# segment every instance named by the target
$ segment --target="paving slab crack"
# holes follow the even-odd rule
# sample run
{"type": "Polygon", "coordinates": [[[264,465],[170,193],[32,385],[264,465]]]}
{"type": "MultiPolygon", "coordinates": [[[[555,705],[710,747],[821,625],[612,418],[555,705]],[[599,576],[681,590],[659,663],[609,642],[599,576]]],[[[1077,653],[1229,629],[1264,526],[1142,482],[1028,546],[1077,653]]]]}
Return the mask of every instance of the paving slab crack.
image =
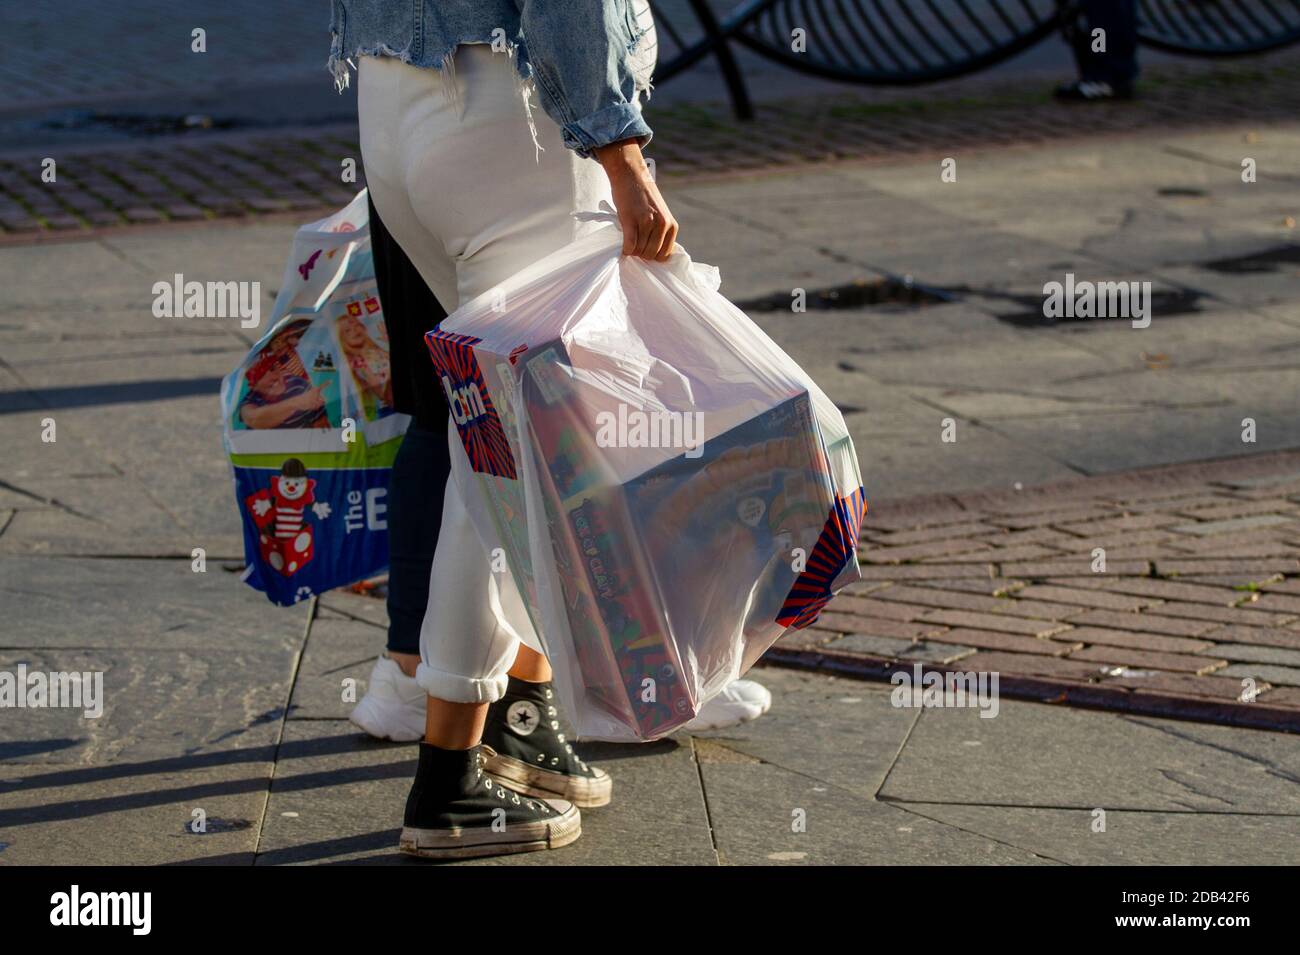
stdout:
{"type": "Polygon", "coordinates": [[[84,514],[54,498],[49,498],[4,480],[0,478],[0,489],[6,490],[47,506],[56,508],[79,518],[103,525],[104,522],[88,514],[84,514]]]}
{"type": "Polygon", "coordinates": [[[380,629],[386,630],[388,625],[385,623],[380,623],[363,617],[339,607],[334,603],[321,601],[320,606],[329,611],[338,614],[356,622],[359,622],[380,629]]]}
{"type": "Polygon", "coordinates": [[[296,655],[278,725],[276,738],[270,758],[270,767],[261,808],[256,826],[257,836],[251,856],[252,864],[256,865],[258,859],[262,853],[262,845],[272,792],[275,782],[280,752],[283,745],[286,726],[290,718],[293,697],[310,637],[312,626],[316,618],[319,598],[314,596],[312,598],[299,649],[296,655]]]}
{"type": "MultiPolygon", "coordinates": [[[[97,459],[118,471],[135,485],[138,491],[161,511],[181,530],[187,533],[194,533],[148,486],[104,454],[102,447],[94,446],[94,452],[97,459]]],[[[51,410],[50,406],[12,364],[0,358],[0,367],[8,370],[25,392],[44,408],[51,410]]],[[[106,523],[91,516],[83,514],[53,499],[46,499],[0,480],[0,487],[6,487],[11,490],[43,501],[51,506],[58,507],[74,515],[101,525],[106,523]]]]}
{"type": "Polygon", "coordinates": [[[696,744],[696,737],[690,737],[691,743],[692,757],[696,767],[701,796],[705,811],[712,851],[717,864],[722,865],[722,858],[717,841],[717,836],[712,816],[712,811],[708,800],[707,785],[704,778],[703,767],[696,744]]]}
{"type": "Polygon", "coordinates": [[[924,707],[916,710],[914,717],[898,746],[889,764],[882,775],[878,784],[872,794],[872,799],[881,799],[881,794],[901,755],[917,726],[924,712],[924,707]]]}
{"type": "Polygon", "coordinates": [[[349,670],[354,667],[361,666],[373,660],[373,656],[367,656],[360,659],[346,663],[337,667],[323,671],[320,676],[328,676],[349,670]]]}
{"type": "Polygon", "coordinates": [[[1182,780],[1170,769],[1159,769],[1155,770],[1175,785],[1181,786],[1190,793],[1194,793],[1204,799],[1212,799],[1218,803],[1222,803],[1226,806],[1235,806],[1231,799],[1226,799],[1221,796],[1198,789],[1189,782],[1182,780]]]}
{"type": "MultiPolygon", "coordinates": [[[[1091,812],[1096,807],[1092,805],[1081,805],[1003,802],[902,798],[885,795],[878,798],[880,802],[895,805],[919,803],[923,804],[977,808],[1091,812]]],[[[1113,805],[1106,808],[1113,811],[1176,816],[1189,815],[1224,816],[1252,818],[1300,818],[1300,812],[1275,812],[1240,810],[1223,810],[1199,808],[1179,809],[1167,809],[1139,806],[1113,805]]]]}
{"type": "Polygon", "coordinates": [[[889,803],[894,807],[903,812],[923,818],[929,821],[999,845],[1025,853],[1036,859],[1041,859],[1062,865],[1071,865],[1071,863],[1020,845],[953,823],[927,815],[907,805],[896,803],[889,803]]]}
{"type": "MultiPolygon", "coordinates": [[[[1161,146],[1162,151],[1168,154],[1219,168],[1230,170],[1239,174],[1243,167],[1239,164],[1217,159],[1195,150],[1171,145],[1161,146]]],[[[1273,172],[1260,168],[1256,172],[1257,181],[1276,180],[1284,182],[1300,182],[1300,176],[1285,173],[1273,172]]]]}
{"type": "MultiPolygon", "coordinates": [[[[1021,851],[1038,858],[1042,858],[1056,862],[1060,861],[1028,849],[963,827],[943,820],[930,817],[911,809],[899,801],[881,799],[877,795],[865,796],[858,792],[821,777],[809,774],[782,764],[765,759],[759,758],[759,762],[795,776],[817,783],[842,794],[855,801],[877,804],[921,816],[936,824],[963,832],[991,842],[1021,851]]],[[[716,738],[710,738],[709,742],[737,753],[743,756],[749,755],[726,745],[716,738]]],[[[916,723],[914,719],[913,726],[908,728],[908,737],[916,723]]]]}
{"type": "Polygon", "coordinates": [[[725,749],[747,760],[752,760],[809,781],[838,791],[854,799],[869,802],[879,801],[875,795],[866,796],[849,788],[818,776],[793,768],[782,763],[776,762],[760,757],[756,757],[732,746],[728,746],[721,740],[717,738],[707,738],[707,742],[720,748],[725,749]]]}

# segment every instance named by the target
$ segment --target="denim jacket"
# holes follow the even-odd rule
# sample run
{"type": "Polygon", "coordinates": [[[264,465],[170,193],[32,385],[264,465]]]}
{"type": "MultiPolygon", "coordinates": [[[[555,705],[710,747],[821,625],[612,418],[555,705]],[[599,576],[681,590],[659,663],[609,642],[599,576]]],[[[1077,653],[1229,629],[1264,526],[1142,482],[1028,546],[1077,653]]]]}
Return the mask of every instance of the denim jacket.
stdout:
{"type": "Polygon", "coordinates": [[[597,147],[634,137],[647,144],[653,134],[640,115],[639,94],[649,88],[648,68],[636,64],[646,59],[641,47],[654,41],[647,36],[648,8],[638,12],[632,0],[332,0],[330,68],[341,91],[348,83],[348,59],[362,55],[392,56],[415,66],[441,70],[449,76],[456,46],[468,43],[487,43],[512,55],[527,98],[528,84],[536,87],[541,105],[562,130],[564,145],[587,157],[597,147]]]}

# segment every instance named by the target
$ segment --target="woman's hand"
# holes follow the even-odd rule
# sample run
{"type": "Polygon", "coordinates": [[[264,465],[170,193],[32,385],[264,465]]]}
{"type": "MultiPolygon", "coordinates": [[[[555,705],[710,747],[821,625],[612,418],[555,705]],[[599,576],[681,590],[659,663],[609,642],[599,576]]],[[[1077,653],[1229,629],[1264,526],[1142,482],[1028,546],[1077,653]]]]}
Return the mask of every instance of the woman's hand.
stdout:
{"type": "Polygon", "coordinates": [[[678,225],[650,175],[636,139],[603,146],[594,152],[609,178],[614,203],[624,235],[623,253],[657,261],[669,259],[678,231],[678,225]]]}

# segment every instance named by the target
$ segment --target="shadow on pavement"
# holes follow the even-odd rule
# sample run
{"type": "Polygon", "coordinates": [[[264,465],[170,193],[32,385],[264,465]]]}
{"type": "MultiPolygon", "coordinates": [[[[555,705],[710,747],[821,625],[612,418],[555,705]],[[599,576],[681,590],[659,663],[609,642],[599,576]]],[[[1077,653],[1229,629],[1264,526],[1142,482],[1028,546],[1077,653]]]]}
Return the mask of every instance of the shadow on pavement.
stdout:
{"type": "Polygon", "coordinates": [[[97,407],[109,404],[136,403],[169,400],[200,395],[218,396],[222,379],[214,377],[189,379],[151,380],[111,384],[58,387],[0,392],[0,415],[33,411],[31,401],[35,399],[40,409],[53,410],[82,407],[97,407]]]}
{"type": "MultiPolygon", "coordinates": [[[[430,862],[402,855],[395,851],[401,830],[394,828],[354,836],[320,841],[258,853],[255,858],[258,865],[278,865],[317,861],[322,861],[334,865],[384,865],[405,864],[426,865],[430,862]],[[333,857],[359,852],[373,852],[378,854],[365,859],[329,860],[333,857]]],[[[171,866],[214,865],[247,865],[255,857],[253,852],[238,852],[163,864],[171,866]]]]}
{"type": "MultiPolygon", "coordinates": [[[[280,763],[285,760],[360,752],[381,753],[413,744],[372,741],[354,732],[324,738],[140,762],[63,770],[28,776],[12,783],[0,780],[0,794],[100,783],[106,780],[179,773],[238,764],[280,763]]],[[[102,797],[0,809],[0,828],[71,819],[261,790],[267,787],[268,779],[259,773],[245,778],[102,797]]],[[[400,761],[325,770],[318,772],[276,777],[271,789],[278,793],[311,790],[358,782],[412,778],[417,760],[413,758],[400,761]]],[[[676,750],[683,744],[669,738],[648,744],[590,743],[582,747],[584,758],[605,762],[658,755],[676,750]]],[[[11,745],[13,754],[40,751],[32,747],[57,748],[48,742],[20,741],[11,745]]]]}

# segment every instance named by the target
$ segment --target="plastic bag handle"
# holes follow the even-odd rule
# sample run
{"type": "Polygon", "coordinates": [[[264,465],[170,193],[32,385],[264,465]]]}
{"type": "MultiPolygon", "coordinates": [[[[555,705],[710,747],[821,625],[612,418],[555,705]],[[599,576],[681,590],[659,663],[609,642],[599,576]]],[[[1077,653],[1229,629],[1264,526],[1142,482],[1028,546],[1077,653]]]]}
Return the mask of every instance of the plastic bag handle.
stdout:
{"type": "MultiPolygon", "coordinates": [[[[720,286],[720,275],[715,267],[701,263],[694,262],[684,248],[678,243],[674,242],[673,251],[667,263],[668,267],[674,270],[685,280],[706,291],[716,292],[720,286]]],[[[601,199],[596,211],[580,211],[572,213],[574,219],[585,222],[605,222],[613,224],[621,232],[622,228],[616,211],[608,201],[601,199]]]]}

